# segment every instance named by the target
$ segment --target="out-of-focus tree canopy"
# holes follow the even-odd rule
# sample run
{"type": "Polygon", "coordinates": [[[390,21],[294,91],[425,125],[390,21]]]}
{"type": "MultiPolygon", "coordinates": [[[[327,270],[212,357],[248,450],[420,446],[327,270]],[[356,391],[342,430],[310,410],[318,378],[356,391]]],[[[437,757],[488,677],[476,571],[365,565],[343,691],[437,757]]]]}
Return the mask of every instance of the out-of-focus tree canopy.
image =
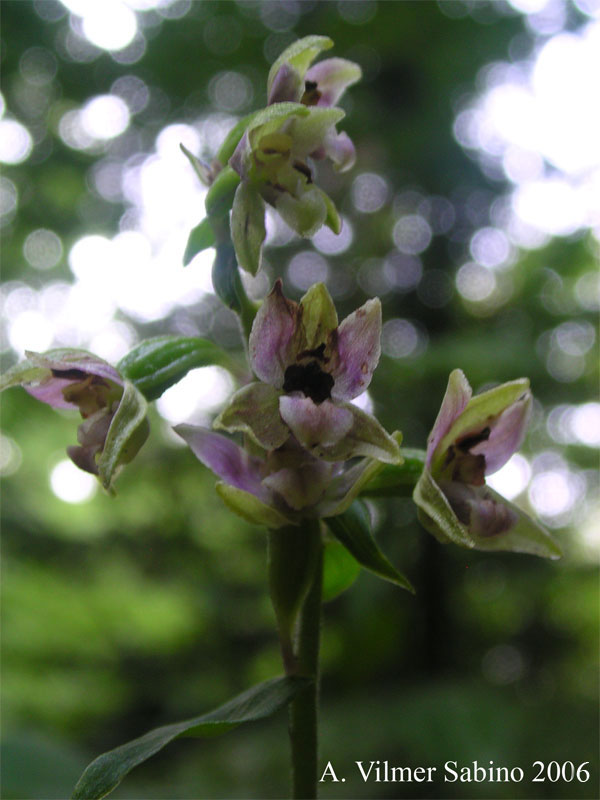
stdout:
{"type": "MultiPolygon", "coordinates": [[[[597,341],[598,281],[598,123],[595,98],[600,26],[593,0],[386,2],[123,0],[5,0],[2,4],[2,94],[0,128],[2,243],[3,370],[29,351],[58,346],[86,347],[115,363],[139,340],[162,332],[207,336],[239,356],[237,323],[210,291],[210,249],[182,268],[186,236],[203,215],[204,193],[179,145],[209,160],[236,119],[265,103],[268,65],[294,39],[316,32],[333,38],[334,54],[360,63],[364,79],[343,96],[344,128],[357,146],[357,164],[343,176],[321,167],[318,181],[335,200],[345,222],[339,237],[323,233],[302,241],[271,216],[264,274],[249,282],[249,292],[260,298],[281,275],[288,295],[298,298],[314,281],[326,281],[342,317],[371,295],[381,296],[384,312],[383,355],[367,400],[388,430],[400,428],[409,447],[424,447],[451,369],[461,367],[475,389],[529,375],[536,405],[526,445],[491,484],[545,522],[566,552],[562,561],[546,563],[529,556],[491,555],[442,547],[419,527],[410,497],[378,503],[376,535],[418,590],[415,599],[365,574],[325,609],[322,759],[349,769],[358,760],[441,767],[447,759],[522,766],[528,775],[517,791],[524,798],[593,798],[597,784],[597,578],[598,530],[597,446],[600,442],[597,341]],[[531,783],[534,760],[592,762],[589,783],[531,783]]],[[[210,422],[236,384],[228,371],[212,367],[195,371],[161,398],[152,411],[152,438],[118,480],[116,499],[106,496],[65,460],[65,446],[76,441],[74,416],[54,412],[16,388],[3,397],[2,440],[4,570],[3,629],[3,798],[65,797],[90,757],[160,724],[200,713],[253,683],[281,672],[273,618],[266,588],[264,535],[230,515],[213,492],[213,479],[169,431],[174,422],[210,422]]],[[[288,785],[283,716],[211,743],[179,742],[131,775],[114,797],[279,797],[288,785]]],[[[357,774],[344,785],[324,785],[323,797],[390,797],[390,785],[364,784],[357,774]]],[[[413,797],[481,797],[480,785],[410,784],[413,797]]],[[[490,797],[515,797],[515,785],[485,784],[490,797]]]]}

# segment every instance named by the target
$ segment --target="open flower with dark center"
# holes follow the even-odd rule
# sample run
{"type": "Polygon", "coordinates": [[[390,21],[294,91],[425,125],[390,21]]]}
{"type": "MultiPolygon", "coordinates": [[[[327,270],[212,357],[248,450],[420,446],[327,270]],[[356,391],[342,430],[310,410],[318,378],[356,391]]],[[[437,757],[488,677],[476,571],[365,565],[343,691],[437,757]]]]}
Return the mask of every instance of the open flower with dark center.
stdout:
{"type": "Polygon", "coordinates": [[[381,311],[379,300],[370,300],[338,325],[337,313],[325,285],[314,284],[298,304],[285,298],[279,279],[256,315],[249,341],[250,361],[258,381],[239,389],[213,425],[230,433],[243,432],[249,439],[249,448],[243,449],[224,436],[191,426],[179,426],[175,429],[188,443],[198,458],[224,480],[218,492],[241,515],[274,527],[305,516],[332,516],[344,510],[383,462],[398,464],[401,460],[398,436],[390,436],[374,418],[350,402],[367,388],[380,355],[381,311]],[[347,463],[359,455],[365,457],[354,463],[347,463]]]}
{"type": "Polygon", "coordinates": [[[528,379],[515,380],[475,396],[463,372],[457,369],[451,373],[441,408],[428,440],[425,468],[413,494],[422,524],[442,541],[452,540],[465,546],[483,549],[515,550],[553,557],[560,555],[560,551],[544,529],[485,484],[485,477],[499,470],[519,448],[523,440],[530,415],[532,399],[528,379]]]}
{"type": "Polygon", "coordinates": [[[145,400],[133,385],[124,379],[116,369],[102,359],[83,350],[55,349],[43,354],[28,352],[26,361],[14,367],[3,376],[1,389],[19,385],[35,398],[55,408],[79,410],[83,420],[78,429],[78,446],[67,447],[67,454],[79,468],[100,477],[105,487],[109,487],[119,467],[131,460],[143,445],[149,433],[145,400]]]}
{"type": "Polygon", "coordinates": [[[394,463],[400,460],[398,445],[373,417],[349,402],[367,389],[380,356],[381,306],[378,299],[369,300],[339,325],[334,304],[325,286],[319,283],[310,288],[299,304],[286,299],[279,279],[257,313],[249,339],[250,364],[259,381],[239,389],[214,425],[230,432],[243,431],[265,450],[280,448],[292,435],[312,456],[334,463],[361,455],[371,456],[385,462],[394,463]]]}

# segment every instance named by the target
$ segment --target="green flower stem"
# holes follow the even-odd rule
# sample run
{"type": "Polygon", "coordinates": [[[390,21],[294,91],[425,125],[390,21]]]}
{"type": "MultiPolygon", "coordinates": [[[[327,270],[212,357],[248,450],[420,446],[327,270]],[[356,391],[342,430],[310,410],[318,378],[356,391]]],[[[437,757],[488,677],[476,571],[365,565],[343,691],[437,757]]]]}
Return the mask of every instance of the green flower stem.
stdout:
{"type": "Polygon", "coordinates": [[[296,800],[317,798],[319,669],[319,660],[323,567],[323,550],[318,521],[308,535],[318,537],[320,546],[315,567],[313,582],[300,613],[296,643],[296,654],[298,674],[313,677],[313,682],[294,697],[290,704],[290,724],[289,728],[292,754],[292,797],[296,800]]]}

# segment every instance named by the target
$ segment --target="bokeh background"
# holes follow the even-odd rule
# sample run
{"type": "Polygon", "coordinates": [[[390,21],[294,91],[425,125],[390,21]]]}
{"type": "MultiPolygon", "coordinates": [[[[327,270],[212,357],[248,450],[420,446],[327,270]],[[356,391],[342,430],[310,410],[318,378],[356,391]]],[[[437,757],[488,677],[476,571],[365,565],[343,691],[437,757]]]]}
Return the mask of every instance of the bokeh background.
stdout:
{"type": "MultiPolygon", "coordinates": [[[[365,78],[342,99],[348,115],[342,125],[357,145],[357,165],[345,176],[320,167],[319,180],[335,199],[345,221],[339,238],[322,231],[310,243],[270,217],[265,271],[248,288],[258,298],[280,274],[288,294],[297,298],[315,281],[325,280],[343,315],[376,293],[384,305],[383,358],[365,401],[389,429],[402,428],[407,446],[423,447],[452,368],[461,366],[476,389],[528,374],[537,403],[525,447],[491,481],[497,489],[536,515],[554,532],[566,555],[558,563],[510,554],[483,554],[441,546],[418,527],[410,498],[396,498],[373,506],[378,540],[418,589],[415,598],[366,574],[324,610],[321,763],[331,760],[348,781],[323,787],[323,797],[593,798],[598,790],[597,674],[599,511],[596,467],[600,430],[597,378],[598,244],[600,229],[599,3],[595,0],[384,2],[123,0],[3,0],[0,133],[3,281],[3,369],[25,352],[63,345],[89,348],[114,363],[142,338],[164,332],[206,336],[237,353],[241,344],[235,321],[211,293],[209,250],[184,269],[181,262],[188,231],[203,217],[203,190],[178,145],[209,158],[237,118],[265,103],[267,68],[282,49],[298,37],[317,32],[334,38],[334,54],[360,62],[365,78]],[[353,763],[380,759],[398,765],[441,767],[447,761],[523,767],[523,784],[363,784],[353,763]],[[592,764],[589,783],[531,782],[535,760],[592,764]]],[[[213,493],[213,480],[169,430],[178,421],[209,423],[235,385],[227,371],[211,367],[195,371],[155,403],[152,438],[119,480],[117,498],[107,497],[66,459],[64,448],[75,441],[76,418],[44,407],[18,389],[4,395],[0,462],[3,475],[3,799],[66,797],[90,758],[160,724],[200,714],[254,683],[280,673],[273,615],[266,591],[264,533],[229,514],[213,493]]],[[[287,793],[286,714],[211,741],[179,741],[125,779],[115,798],[282,797],[287,793]]]]}

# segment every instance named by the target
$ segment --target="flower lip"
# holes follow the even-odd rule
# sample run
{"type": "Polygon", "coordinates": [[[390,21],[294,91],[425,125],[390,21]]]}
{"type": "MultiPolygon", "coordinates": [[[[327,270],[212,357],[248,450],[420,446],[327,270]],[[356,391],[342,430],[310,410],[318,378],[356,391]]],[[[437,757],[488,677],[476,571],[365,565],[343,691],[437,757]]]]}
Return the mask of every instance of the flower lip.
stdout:
{"type": "MultiPolygon", "coordinates": [[[[300,391],[317,405],[331,397],[331,391],[334,385],[334,378],[328,373],[323,371],[315,359],[305,364],[292,364],[285,370],[283,388],[284,392],[289,393],[300,391]]],[[[317,349],[320,350],[324,349],[324,344],[317,349]]]]}

